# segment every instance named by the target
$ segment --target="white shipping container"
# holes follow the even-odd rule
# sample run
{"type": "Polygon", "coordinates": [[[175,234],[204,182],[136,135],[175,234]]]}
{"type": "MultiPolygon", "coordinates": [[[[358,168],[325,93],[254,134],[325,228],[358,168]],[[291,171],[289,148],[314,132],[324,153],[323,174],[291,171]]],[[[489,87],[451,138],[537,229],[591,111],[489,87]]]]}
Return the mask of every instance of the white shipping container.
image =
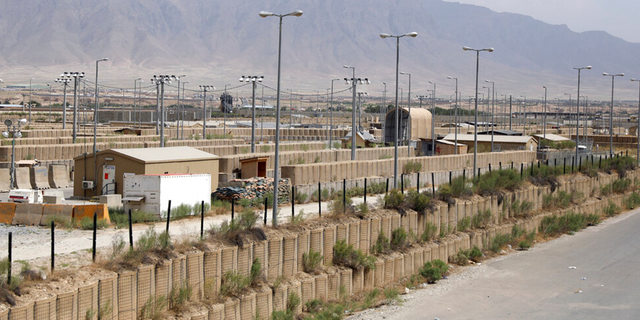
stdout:
{"type": "Polygon", "coordinates": [[[211,192],[211,178],[209,174],[172,174],[150,175],[139,175],[125,174],[123,182],[123,199],[125,212],[130,209],[133,211],[138,210],[156,214],[165,220],[170,199],[172,211],[183,203],[192,206],[199,204],[203,201],[210,206],[211,192]]]}

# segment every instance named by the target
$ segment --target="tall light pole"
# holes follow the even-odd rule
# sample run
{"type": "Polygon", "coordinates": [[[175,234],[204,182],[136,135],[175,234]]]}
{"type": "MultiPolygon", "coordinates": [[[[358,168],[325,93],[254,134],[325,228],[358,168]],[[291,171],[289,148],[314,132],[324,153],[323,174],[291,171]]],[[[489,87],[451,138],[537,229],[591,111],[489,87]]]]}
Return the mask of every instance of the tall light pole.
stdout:
{"type": "Polygon", "coordinates": [[[75,143],[77,135],[77,125],[78,119],[77,121],[78,98],[78,90],[79,80],[85,76],[84,72],[64,72],[61,76],[62,79],[67,78],[73,78],[74,82],[74,106],[73,110],[72,137],[72,142],[75,143]]]}
{"type": "Polygon", "coordinates": [[[478,84],[479,62],[479,55],[481,51],[493,52],[494,50],[493,48],[475,49],[466,46],[462,48],[465,51],[475,51],[477,55],[476,62],[476,71],[475,102],[475,109],[474,132],[474,146],[473,169],[473,177],[475,178],[477,174],[477,124],[478,102],[478,84]]]}
{"type": "Polygon", "coordinates": [[[66,129],[66,107],[67,109],[66,103],[67,105],[66,98],[67,86],[71,81],[70,77],[63,74],[59,77],[59,78],[55,79],[55,82],[63,84],[63,121],[62,119],[63,130],[66,129]]]}
{"type": "Polygon", "coordinates": [[[386,102],[386,93],[387,91],[386,86],[387,86],[386,82],[383,82],[384,87],[382,99],[382,106],[380,110],[381,114],[381,122],[382,136],[383,142],[386,146],[385,128],[386,124],[386,115],[387,111],[386,102]]]}
{"type": "MultiPolygon", "coordinates": [[[[227,110],[227,103],[228,97],[227,86],[230,86],[230,84],[225,84],[224,94],[223,109],[223,126],[226,133],[226,128],[227,110]]],[[[206,118],[207,114],[205,112],[205,119],[202,121],[205,121],[206,123],[206,118]]]]}
{"type": "Polygon", "coordinates": [[[408,104],[409,116],[407,126],[407,133],[408,131],[407,138],[407,145],[408,157],[412,156],[411,155],[411,103],[411,74],[407,72],[400,72],[400,74],[404,75],[408,75],[409,79],[408,92],[408,104]]]}
{"type": "Polygon", "coordinates": [[[356,102],[357,88],[357,84],[370,84],[369,78],[356,78],[355,71],[355,67],[351,66],[343,65],[343,69],[344,68],[352,69],[353,75],[352,79],[344,78],[345,82],[347,85],[351,84],[352,96],[352,132],[351,155],[351,161],[356,160],[356,136],[359,131],[356,127],[356,111],[357,107],[356,102]]]}
{"type": "Polygon", "coordinates": [[[11,119],[7,119],[3,123],[8,127],[6,131],[2,132],[2,136],[6,138],[10,136],[12,137],[12,150],[10,172],[10,189],[13,189],[15,186],[15,138],[22,138],[21,127],[27,123],[27,119],[21,119],[15,123],[11,119]]]}
{"type": "Polygon", "coordinates": [[[51,115],[52,111],[51,107],[52,101],[52,84],[48,83],[46,84],[49,88],[49,111],[48,122],[51,123],[51,115]]]}
{"type": "Polygon", "coordinates": [[[527,99],[526,96],[522,96],[522,95],[519,97],[523,98],[523,104],[521,104],[520,112],[523,117],[522,119],[523,131],[523,136],[526,135],[526,117],[527,119],[526,113],[526,109],[527,105],[526,103],[527,99]]]}
{"type": "Polygon", "coordinates": [[[150,82],[154,83],[160,86],[160,95],[161,99],[160,108],[160,147],[164,147],[165,145],[164,129],[165,125],[164,101],[164,84],[170,84],[172,80],[178,80],[179,77],[172,75],[154,75],[150,82]]]}
{"type": "MultiPolygon", "coordinates": [[[[590,66],[587,66],[583,67],[574,67],[573,69],[578,71],[578,76],[577,95],[576,124],[576,141],[575,160],[574,160],[576,165],[578,164],[579,142],[579,118],[580,114],[579,110],[580,94],[580,81],[581,71],[585,69],[588,69],[586,70],[593,68],[590,66]]],[[[585,129],[586,131],[586,126],[585,129]]]]}
{"type": "Polygon", "coordinates": [[[141,94],[141,90],[142,82],[143,82],[142,78],[139,78],[134,80],[134,129],[135,127],[135,122],[136,118],[137,118],[138,122],[138,128],[141,128],[141,115],[142,115],[141,111],[142,105],[140,98],[141,94]],[[135,115],[136,109],[135,107],[137,103],[138,105],[138,115],[137,117],[135,115]],[[137,86],[136,86],[138,81],[140,81],[140,87],[139,89],[140,91],[135,91],[138,90],[137,86]],[[136,93],[138,100],[136,104],[136,93]]]}
{"type": "MultiPolygon", "coordinates": [[[[180,139],[183,140],[184,138],[184,117],[186,113],[185,114],[184,105],[184,101],[181,108],[181,114],[180,133],[180,139]]],[[[190,82],[187,81],[183,81],[182,84],[183,102],[185,99],[185,89],[184,89],[186,84],[190,82]]]]}
{"type": "Polygon", "coordinates": [[[263,18],[271,16],[279,17],[279,30],[277,78],[277,92],[276,115],[276,138],[274,172],[274,195],[272,219],[273,219],[273,225],[277,225],[278,201],[278,192],[279,170],[279,148],[280,110],[281,78],[280,80],[281,72],[281,62],[282,40],[282,21],[283,17],[290,16],[300,17],[304,12],[300,10],[285,14],[275,14],[270,12],[262,11],[258,14],[263,18]]]}
{"type": "Polygon", "coordinates": [[[547,123],[546,125],[547,117],[547,86],[543,86],[545,92],[544,99],[544,106],[543,125],[543,139],[546,139],[546,129],[547,123]]]}
{"type": "Polygon", "coordinates": [[[333,127],[333,97],[334,81],[337,81],[342,79],[336,78],[331,80],[331,100],[330,119],[329,138],[329,148],[330,150],[333,146],[332,147],[333,127]]]}
{"type": "Polygon", "coordinates": [[[587,142],[588,138],[588,96],[582,95],[580,96],[584,99],[585,103],[584,109],[585,109],[585,118],[583,131],[583,135],[585,143],[587,142]]]}
{"type": "MultiPolygon", "coordinates": [[[[614,80],[616,76],[620,77],[624,76],[624,73],[614,74],[607,73],[603,73],[603,76],[610,76],[612,81],[611,99],[610,110],[610,141],[610,156],[614,155],[613,154],[613,114],[614,92],[614,80]]],[[[577,149],[577,144],[576,147],[577,149]]]]}
{"type": "MultiPolygon", "coordinates": [[[[571,95],[572,97],[571,93],[564,93],[565,97],[567,94],[569,97],[569,106],[573,105],[572,104],[572,100],[571,95]]],[[[572,129],[571,126],[571,114],[569,111],[569,120],[570,124],[569,131],[569,135],[570,139],[572,129]]],[[[566,113],[566,110],[565,112],[562,113],[566,113]]]]}
{"type": "Polygon", "coordinates": [[[256,106],[255,101],[255,93],[257,82],[263,82],[264,76],[243,76],[238,80],[241,82],[252,82],[252,107],[251,138],[251,153],[255,153],[255,110],[256,106]]]}
{"type": "Polygon", "coordinates": [[[369,94],[366,92],[358,92],[358,131],[359,133],[362,129],[361,122],[362,101],[361,100],[362,95],[366,96],[369,94]]]}
{"type": "MultiPolygon", "coordinates": [[[[94,133],[93,148],[94,158],[96,158],[96,146],[97,134],[98,112],[99,103],[98,100],[98,93],[99,95],[98,88],[98,68],[99,62],[107,61],[108,59],[109,58],[105,58],[97,60],[96,61],[96,77],[95,86],[94,117],[94,133]]],[[[97,183],[97,174],[95,177],[97,183]]],[[[97,166],[96,169],[97,171],[97,166]]],[[[94,186],[96,185],[95,183],[94,186]]]]}
{"type": "MultiPolygon", "coordinates": [[[[455,98],[454,115],[454,119],[455,127],[454,125],[455,147],[455,153],[457,156],[458,152],[457,140],[458,132],[458,120],[457,116],[458,104],[458,78],[456,77],[449,76],[446,78],[450,79],[454,79],[455,81],[455,98]]],[[[492,148],[493,150],[493,145],[492,148]]]]}
{"type": "MultiPolygon", "coordinates": [[[[198,86],[203,90],[204,95],[203,96],[203,126],[202,139],[204,140],[208,139],[206,137],[206,122],[207,114],[206,101],[207,97],[206,95],[208,90],[215,90],[215,87],[210,85],[202,85],[198,86]]],[[[225,110],[226,108],[226,100],[224,104],[223,103],[225,110]]],[[[226,126],[225,129],[226,131],[226,126]]]]}
{"type": "Polygon", "coordinates": [[[181,107],[182,105],[180,97],[180,88],[181,78],[186,77],[186,75],[179,75],[178,78],[177,83],[177,100],[178,98],[176,117],[176,139],[180,139],[180,125],[181,107]]]}
{"type": "Polygon", "coordinates": [[[494,137],[495,125],[494,121],[495,105],[495,81],[485,80],[485,82],[493,84],[492,85],[491,100],[491,152],[495,151],[494,150],[494,137]]]}
{"type": "Polygon", "coordinates": [[[394,35],[383,33],[379,34],[382,39],[391,37],[396,39],[396,65],[395,102],[395,115],[394,150],[394,188],[397,189],[398,185],[397,181],[398,179],[398,141],[399,119],[398,99],[399,79],[399,48],[400,38],[407,36],[415,38],[418,35],[417,32],[412,32],[399,35],[394,35]]]}
{"type": "Polygon", "coordinates": [[[34,78],[30,78],[29,83],[29,96],[30,96],[28,104],[29,112],[29,114],[28,123],[31,124],[31,117],[32,101],[32,80],[36,79],[34,78]]]}
{"type": "Polygon", "coordinates": [[[636,166],[640,166],[640,79],[631,78],[632,83],[634,81],[639,82],[639,92],[638,109],[638,113],[637,122],[638,120],[636,132],[637,136],[637,145],[636,166]]]}
{"type": "Polygon", "coordinates": [[[430,80],[429,83],[433,85],[433,89],[431,90],[432,94],[431,98],[432,102],[432,118],[431,125],[432,145],[432,155],[435,155],[435,149],[436,145],[435,142],[436,138],[435,131],[435,126],[436,106],[436,84],[435,82],[430,80]]]}

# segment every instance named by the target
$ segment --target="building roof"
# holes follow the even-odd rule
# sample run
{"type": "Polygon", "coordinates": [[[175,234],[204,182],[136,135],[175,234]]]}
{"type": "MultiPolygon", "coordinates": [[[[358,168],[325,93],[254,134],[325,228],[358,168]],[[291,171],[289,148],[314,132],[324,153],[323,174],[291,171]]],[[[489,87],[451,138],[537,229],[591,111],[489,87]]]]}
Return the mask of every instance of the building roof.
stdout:
{"type": "MultiPolygon", "coordinates": [[[[99,154],[104,154],[115,153],[139,162],[149,163],[177,162],[199,160],[209,160],[218,159],[219,157],[210,153],[199,150],[195,148],[184,146],[177,147],[153,148],[114,149],[110,149],[102,151],[99,151],[99,154]]],[[[74,159],[84,158],[84,156],[79,156],[74,159]]],[[[88,154],[87,157],[91,157],[88,154]]]]}
{"type": "MultiPolygon", "coordinates": [[[[519,143],[523,144],[528,142],[534,137],[528,136],[512,136],[494,135],[493,137],[495,143],[519,143]]],[[[474,142],[474,134],[458,134],[458,142],[464,141],[467,142],[469,141],[474,142]]],[[[478,142],[491,142],[491,135],[478,135],[477,138],[478,142]]],[[[444,137],[444,140],[453,141],[455,140],[455,134],[449,134],[444,137]]]]}
{"type": "MultiPolygon", "coordinates": [[[[497,135],[517,136],[521,136],[524,134],[523,133],[518,131],[505,129],[503,130],[494,130],[494,136],[497,135]]],[[[491,130],[486,131],[478,132],[479,136],[480,134],[485,135],[489,135],[491,134],[491,130]]]]}
{"type": "MultiPolygon", "coordinates": [[[[366,131],[362,131],[364,132],[357,132],[358,136],[364,140],[367,141],[373,142],[377,142],[378,140],[372,135],[368,132],[366,131]]],[[[346,140],[351,139],[352,134],[350,131],[346,136],[342,138],[342,140],[346,140]]]]}
{"type": "Polygon", "coordinates": [[[570,139],[563,136],[548,133],[546,136],[546,138],[544,134],[534,134],[534,136],[541,139],[545,139],[551,141],[557,142],[558,141],[569,141],[570,139]]]}
{"type": "MultiPolygon", "coordinates": [[[[436,140],[436,143],[444,144],[449,145],[456,146],[456,145],[455,141],[451,141],[445,140],[439,139],[441,140],[436,140]]],[[[460,146],[464,144],[458,143],[457,146],[460,146]]]]}

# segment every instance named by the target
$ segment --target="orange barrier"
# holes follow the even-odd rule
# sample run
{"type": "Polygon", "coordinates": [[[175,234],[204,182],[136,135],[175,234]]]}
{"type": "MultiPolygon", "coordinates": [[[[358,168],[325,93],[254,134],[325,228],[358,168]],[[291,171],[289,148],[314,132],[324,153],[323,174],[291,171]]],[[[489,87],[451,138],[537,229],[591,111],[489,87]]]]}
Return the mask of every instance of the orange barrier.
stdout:
{"type": "Polygon", "coordinates": [[[105,204],[96,204],[94,205],[80,205],[74,206],[73,213],[73,217],[76,221],[80,221],[82,218],[87,217],[93,219],[94,213],[97,213],[97,218],[101,220],[105,220],[110,224],[110,220],[107,205],[105,204]]]}
{"type": "Polygon", "coordinates": [[[0,223],[7,224],[11,224],[15,215],[16,203],[11,202],[8,202],[4,203],[0,203],[0,223]]]}

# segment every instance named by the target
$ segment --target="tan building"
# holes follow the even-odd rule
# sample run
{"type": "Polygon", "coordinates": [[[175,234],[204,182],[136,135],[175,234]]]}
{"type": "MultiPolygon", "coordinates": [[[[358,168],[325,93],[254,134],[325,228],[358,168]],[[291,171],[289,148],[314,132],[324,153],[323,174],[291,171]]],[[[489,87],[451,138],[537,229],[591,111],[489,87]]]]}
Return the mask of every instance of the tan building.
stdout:
{"type": "MultiPolygon", "coordinates": [[[[514,136],[494,135],[493,137],[494,151],[519,150],[523,150],[532,151],[537,149],[538,143],[532,136],[514,136]]],[[[478,152],[491,152],[491,143],[492,135],[477,135],[478,147],[478,152]]],[[[473,152],[474,148],[474,134],[458,134],[457,139],[458,144],[466,144],[468,147],[468,152],[473,152]]],[[[455,139],[455,134],[449,134],[442,139],[453,142],[455,139]]]]}
{"type": "MultiPolygon", "coordinates": [[[[416,107],[411,109],[410,114],[408,108],[402,108],[399,117],[399,129],[398,140],[402,141],[408,138],[411,140],[428,139],[432,137],[431,131],[432,125],[432,114],[427,110],[416,107]]],[[[385,130],[384,134],[386,143],[394,141],[395,115],[395,108],[386,114],[385,123],[385,130]]]]}
{"type": "Polygon", "coordinates": [[[95,195],[112,194],[122,194],[123,175],[128,174],[190,174],[207,173],[211,175],[211,189],[214,190],[218,187],[219,157],[215,155],[190,147],[180,147],[152,148],[122,149],[111,149],[98,152],[95,159],[93,153],[79,156],[75,158],[74,181],[74,196],[81,197],[91,197],[95,195]],[[96,171],[99,178],[95,182],[96,171]],[[90,186],[93,182],[95,187],[90,186]]]}

